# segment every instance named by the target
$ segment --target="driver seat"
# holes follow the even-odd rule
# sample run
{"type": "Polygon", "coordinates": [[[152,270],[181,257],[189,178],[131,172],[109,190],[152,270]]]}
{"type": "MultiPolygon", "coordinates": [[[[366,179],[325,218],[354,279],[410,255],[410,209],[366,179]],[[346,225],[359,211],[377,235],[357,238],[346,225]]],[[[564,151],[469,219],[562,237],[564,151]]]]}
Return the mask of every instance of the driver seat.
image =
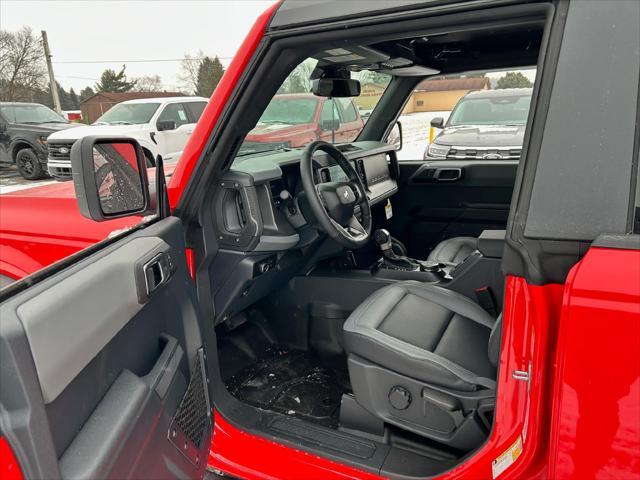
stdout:
{"type": "Polygon", "coordinates": [[[452,291],[436,286],[413,281],[396,283],[376,291],[349,316],[343,327],[345,349],[348,354],[349,373],[356,402],[378,419],[465,451],[475,448],[485,439],[491,427],[493,411],[495,403],[496,369],[499,353],[501,330],[501,316],[496,320],[471,299],[452,291]]]}

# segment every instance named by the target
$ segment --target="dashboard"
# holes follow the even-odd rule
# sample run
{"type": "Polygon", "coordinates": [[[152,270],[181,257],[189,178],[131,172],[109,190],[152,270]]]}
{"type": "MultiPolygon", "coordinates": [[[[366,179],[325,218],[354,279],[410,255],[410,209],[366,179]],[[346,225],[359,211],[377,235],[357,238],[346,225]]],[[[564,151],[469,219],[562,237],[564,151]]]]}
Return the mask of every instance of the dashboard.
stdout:
{"type": "MultiPolygon", "coordinates": [[[[222,248],[246,252],[280,252],[306,246],[315,239],[309,232],[315,224],[315,219],[310,213],[300,179],[300,162],[301,150],[289,150],[238,158],[222,179],[214,197],[213,219],[219,244],[222,248]]],[[[383,142],[367,141],[336,145],[351,163],[363,182],[369,202],[372,206],[385,200],[397,192],[398,186],[399,169],[394,147],[383,142]]],[[[348,180],[341,167],[326,153],[319,151],[314,156],[314,175],[316,183],[343,181],[348,180]]]]}

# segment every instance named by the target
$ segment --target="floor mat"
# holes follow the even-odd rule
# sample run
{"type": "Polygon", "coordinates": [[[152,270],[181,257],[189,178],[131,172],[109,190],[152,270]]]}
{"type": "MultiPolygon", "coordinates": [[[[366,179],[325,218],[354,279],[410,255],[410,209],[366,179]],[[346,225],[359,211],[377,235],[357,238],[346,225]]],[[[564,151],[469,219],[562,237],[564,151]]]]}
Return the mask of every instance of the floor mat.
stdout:
{"type": "Polygon", "coordinates": [[[332,428],[337,428],[340,405],[342,394],[350,390],[346,368],[333,368],[322,364],[317,357],[307,352],[275,347],[266,350],[265,355],[249,366],[241,370],[227,380],[227,389],[237,398],[256,407],[298,417],[332,428]]]}

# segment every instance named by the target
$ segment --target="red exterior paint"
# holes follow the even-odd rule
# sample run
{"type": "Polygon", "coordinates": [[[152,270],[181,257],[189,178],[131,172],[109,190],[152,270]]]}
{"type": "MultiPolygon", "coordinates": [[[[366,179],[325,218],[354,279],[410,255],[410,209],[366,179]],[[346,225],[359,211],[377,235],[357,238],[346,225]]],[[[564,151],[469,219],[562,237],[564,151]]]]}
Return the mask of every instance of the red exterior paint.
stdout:
{"type": "Polygon", "coordinates": [[[563,302],[562,320],[558,335],[557,372],[555,380],[549,478],[557,479],[590,478],[625,479],[640,478],[640,251],[592,248],[570,273],[563,302]]]}
{"type": "MultiPolygon", "coordinates": [[[[82,216],[78,207],[73,182],[58,182],[16,192],[0,195],[0,274],[15,279],[19,279],[100,241],[106,239],[111,232],[139,224],[141,217],[136,216],[128,217],[101,222],[96,222],[82,216]]],[[[171,175],[176,165],[166,165],[165,175],[171,175]]],[[[155,181],[155,169],[149,169],[149,182],[155,181]]]]}
{"type": "Polygon", "coordinates": [[[0,480],[23,480],[24,478],[18,462],[10,446],[4,437],[0,437],[0,480]]]}
{"type": "Polygon", "coordinates": [[[200,156],[204,152],[207,141],[233,91],[237,85],[245,69],[263,37],[270,20],[279,5],[278,1],[269,8],[257,19],[213,93],[211,99],[197,123],[194,131],[186,145],[175,171],[168,185],[168,191],[171,205],[174,209],[179,201],[182,194],[191,178],[193,170],[200,156]]]}
{"type": "MultiPolygon", "coordinates": [[[[546,478],[550,428],[551,404],[549,399],[552,389],[553,362],[557,323],[560,315],[563,285],[529,286],[523,278],[507,277],[502,343],[505,347],[501,352],[496,412],[493,432],[486,444],[470,459],[439,478],[446,479],[492,478],[492,461],[508,449],[521,434],[523,439],[523,453],[515,464],[501,475],[499,479],[546,478]],[[527,370],[532,362],[532,377],[530,390],[526,382],[512,379],[513,370],[527,370]]],[[[273,453],[274,445],[272,441],[247,434],[224,420],[218,412],[209,463],[210,467],[250,479],[275,478],[353,478],[354,469],[336,463],[309,462],[309,453],[294,449],[287,449],[285,471],[282,458],[273,453]],[[241,469],[249,464],[247,471],[241,469]]],[[[357,478],[371,478],[371,473],[359,472],[357,478]]]]}

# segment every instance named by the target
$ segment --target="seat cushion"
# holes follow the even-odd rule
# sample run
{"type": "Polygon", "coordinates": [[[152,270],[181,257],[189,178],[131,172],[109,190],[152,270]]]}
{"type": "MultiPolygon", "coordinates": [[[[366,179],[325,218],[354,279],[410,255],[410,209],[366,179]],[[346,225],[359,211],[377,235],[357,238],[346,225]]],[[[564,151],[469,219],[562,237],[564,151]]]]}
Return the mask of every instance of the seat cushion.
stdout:
{"type": "Polygon", "coordinates": [[[344,326],[344,341],[347,352],[404,375],[432,384],[465,391],[473,391],[479,387],[494,388],[496,370],[489,360],[488,349],[489,339],[495,320],[475,302],[464,296],[443,288],[418,282],[408,281],[397,283],[376,291],[351,314],[344,326]]]}
{"type": "Polygon", "coordinates": [[[455,237],[440,242],[430,253],[427,260],[448,264],[457,264],[461,263],[477,249],[477,239],[473,237],[455,237]]]}

